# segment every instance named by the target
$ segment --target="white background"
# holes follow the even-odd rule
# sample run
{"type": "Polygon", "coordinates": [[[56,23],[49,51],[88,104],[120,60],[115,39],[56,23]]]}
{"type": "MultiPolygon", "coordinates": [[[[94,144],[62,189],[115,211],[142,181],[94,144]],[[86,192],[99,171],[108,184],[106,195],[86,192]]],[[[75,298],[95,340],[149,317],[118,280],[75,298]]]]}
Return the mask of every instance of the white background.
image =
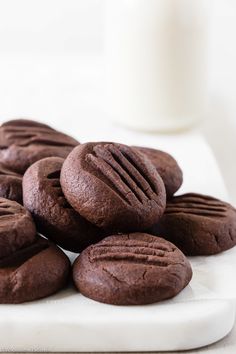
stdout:
{"type": "MultiPolygon", "coordinates": [[[[0,0],[0,121],[13,117],[25,116],[38,118],[56,125],[58,120],[66,122],[65,129],[71,132],[75,126],[74,122],[80,121],[81,127],[89,119],[100,119],[105,117],[103,99],[103,30],[104,0],[0,0]]],[[[236,195],[235,180],[236,176],[234,155],[236,150],[235,134],[236,130],[236,102],[235,98],[236,74],[236,0],[206,0],[209,4],[208,22],[209,26],[209,46],[208,77],[210,105],[206,121],[200,128],[204,133],[212,146],[220,163],[221,169],[231,193],[233,199],[236,203],[236,195]]]]}

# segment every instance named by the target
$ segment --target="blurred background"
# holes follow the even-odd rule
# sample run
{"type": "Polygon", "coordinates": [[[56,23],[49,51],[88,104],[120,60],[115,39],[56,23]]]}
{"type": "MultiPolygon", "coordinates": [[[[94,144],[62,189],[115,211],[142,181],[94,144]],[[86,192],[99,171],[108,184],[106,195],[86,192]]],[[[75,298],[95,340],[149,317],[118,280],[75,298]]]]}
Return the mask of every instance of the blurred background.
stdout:
{"type": "MultiPolygon", "coordinates": [[[[89,129],[97,129],[93,122],[104,124],[111,119],[105,108],[104,93],[105,50],[104,46],[105,28],[105,0],[0,0],[0,117],[1,121],[16,117],[36,118],[60,128],[63,123],[65,131],[80,136],[89,129]]],[[[235,97],[236,81],[236,2],[232,0],[206,0],[208,7],[206,18],[207,55],[205,84],[208,91],[208,103],[204,118],[195,129],[204,135],[215,153],[234,203],[236,203],[236,190],[235,186],[236,172],[235,162],[236,142],[236,101],[235,97]]],[[[127,0],[131,5],[135,0],[127,0]]]]}

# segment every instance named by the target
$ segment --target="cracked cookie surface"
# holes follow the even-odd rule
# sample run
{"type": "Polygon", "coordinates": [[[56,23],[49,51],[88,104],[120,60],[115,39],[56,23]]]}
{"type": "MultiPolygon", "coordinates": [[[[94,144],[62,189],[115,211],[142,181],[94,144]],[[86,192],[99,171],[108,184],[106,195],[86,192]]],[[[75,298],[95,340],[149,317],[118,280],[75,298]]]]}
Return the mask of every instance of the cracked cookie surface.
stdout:
{"type": "Polygon", "coordinates": [[[97,226],[103,228],[116,232],[118,231],[127,232],[139,230],[144,230],[154,224],[163,214],[166,203],[166,196],[164,184],[160,176],[151,162],[136,150],[121,144],[100,142],[102,143],[89,143],[80,145],[73,150],[66,159],[63,165],[61,173],[61,183],[64,194],[71,205],[85,218],[97,226]]]}
{"type": "Polygon", "coordinates": [[[231,248],[236,245],[236,208],[227,203],[209,196],[194,193],[190,193],[175,197],[168,201],[164,215],[154,228],[149,232],[164,237],[175,244],[187,255],[191,256],[202,255],[209,255],[216,254],[231,248]]]}
{"type": "Polygon", "coordinates": [[[95,245],[88,247],[76,260],[73,266],[73,279],[78,290],[85,296],[97,301],[117,305],[138,305],[152,303],[173,297],[179,293],[190,282],[192,275],[191,265],[181,251],[171,243],[163,239],[143,233],[128,234],[109,236],[95,245]]]}

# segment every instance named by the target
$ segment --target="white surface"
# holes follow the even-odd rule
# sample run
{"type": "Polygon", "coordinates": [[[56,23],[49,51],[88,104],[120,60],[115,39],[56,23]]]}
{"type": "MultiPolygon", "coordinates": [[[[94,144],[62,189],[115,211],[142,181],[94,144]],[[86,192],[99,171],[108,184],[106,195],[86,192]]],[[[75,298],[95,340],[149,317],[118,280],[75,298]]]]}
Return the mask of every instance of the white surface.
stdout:
{"type": "MultiPolygon", "coordinates": [[[[232,280],[235,276],[236,248],[219,255],[208,257],[191,258],[194,276],[189,286],[173,299],[153,305],[133,307],[120,307],[101,304],[85,298],[70,288],[52,297],[35,302],[21,305],[0,305],[0,316],[1,351],[133,351],[182,350],[202,346],[218,340],[227,334],[233,326],[235,313],[233,299],[236,295],[236,287],[232,280]]],[[[174,137],[165,138],[136,133],[129,134],[126,130],[107,126],[107,130],[97,125],[96,130],[91,132],[88,125],[87,131],[82,132],[86,140],[112,140],[135,144],[147,145],[159,148],[163,148],[172,153],[177,157],[186,177],[182,191],[194,191],[212,194],[221,198],[227,198],[224,186],[216,164],[208,147],[200,136],[193,134],[183,137],[174,137]]]]}

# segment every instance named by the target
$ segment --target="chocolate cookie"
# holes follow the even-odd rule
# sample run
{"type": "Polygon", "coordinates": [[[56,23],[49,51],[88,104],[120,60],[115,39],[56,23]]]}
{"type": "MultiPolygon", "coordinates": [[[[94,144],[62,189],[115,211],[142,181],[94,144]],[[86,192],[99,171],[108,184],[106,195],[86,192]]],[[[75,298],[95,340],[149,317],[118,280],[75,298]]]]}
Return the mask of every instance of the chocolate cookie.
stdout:
{"type": "Polygon", "coordinates": [[[64,287],[67,281],[70,268],[70,262],[66,255],[57,247],[42,238],[38,238],[33,244],[14,253],[5,259],[0,261],[0,303],[20,303],[34,300],[51,295],[64,287]]]}
{"type": "Polygon", "coordinates": [[[8,167],[21,174],[23,174],[30,165],[40,159],[45,157],[56,156],[65,158],[74,147],[79,144],[75,139],[55,130],[52,128],[44,124],[29,120],[19,119],[18,120],[14,120],[4,123],[0,128],[0,161],[8,167]]]}
{"type": "Polygon", "coordinates": [[[164,182],[166,190],[166,193],[168,198],[174,195],[174,194],[181,186],[183,182],[183,176],[182,171],[179,166],[176,160],[169,154],[160,150],[150,148],[140,147],[136,146],[135,148],[140,152],[144,154],[153,163],[164,182]]]}
{"type": "Polygon", "coordinates": [[[60,172],[64,160],[56,157],[49,157],[41,160],[31,165],[24,175],[23,182],[24,205],[32,214],[37,226],[38,231],[48,238],[52,240],[60,246],[68,250],[76,252],[80,252],[89,245],[102,239],[102,231],[97,228],[79,215],[69,204],[64,197],[60,184],[60,172]]]}
{"type": "Polygon", "coordinates": [[[224,251],[236,245],[236,209],[229,204],[209,196],[191,193],[175,197],[168,201],[165,213],[157,225],[152,231],[159,236],[162,236],[172,242],[178,247],[187,255],[193,256],[200,255],[212,255],[224,251]]]}
{"type": "Polygon", "coordinates": [[[12,200],[22,204],[22,177],[20,174],[16,173],[9,168],[4,165],[4,164],[0,163],[0,197],[12,200]]]}
{"type": "Polygon", "coordinates": [[[35,225],[32,218],[30,214],[24,207],[17,203],[0,197],[0,259],[8,256],[18,250],[29,245],[35,241],[36,237],[36,230],[35,225]]]}
{"type": "Polygon", "coordinates": [[[144,230],[155,223],[155,220],[160,218],[164,211],[166,200],[165,190],[163,182],[156,170],[149,160],[135,149],[122,144],[101,142],[103,143],[89,143],[80,145],[73,150],[66,159],[63,165],[61,173],[61,183],[63,191],[67,199],[77,212],[92,223],[100,227],[116,231],[139,231],[144,230]]]}
{"type": "Polygon", "coordinates": [[[87,248],[76,260],[73,266],[73,278],[76,286],[81,293],[85,296],[100,302],[118,305],[139,305],[157,302],[166,299],[173,297],[179,293],[189,282],[192,276],[192,272],[190,264],[182,252],[169,242],[161,238],[142,233],[135,233],[131,234],[110,236],[98,243],[87,248]]]}

